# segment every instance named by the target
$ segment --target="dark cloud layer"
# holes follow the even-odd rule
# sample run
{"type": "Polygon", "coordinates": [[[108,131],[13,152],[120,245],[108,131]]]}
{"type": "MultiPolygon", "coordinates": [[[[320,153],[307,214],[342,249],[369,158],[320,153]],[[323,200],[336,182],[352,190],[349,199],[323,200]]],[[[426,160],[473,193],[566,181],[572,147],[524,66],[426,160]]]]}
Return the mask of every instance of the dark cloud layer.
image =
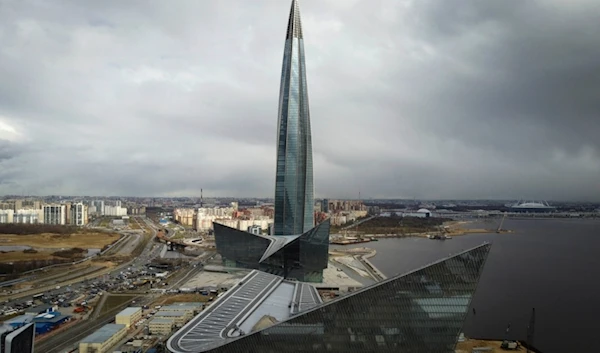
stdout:
{"type": "MultiPolygon", "coordinates": [[[[326,197],[367,197],[468,198],[522,198],[600,200],[600,36],[600,5],[595,1],[481,1],[303,0],[301,6],[305,36],[314,149],[316,195],[326,197]]],[[[214,196],[269,196],[273,194],[278,87],[289,2],[272,0],[207,2],[180,0],[174,4],[161,1],[0,1],[0,181],[0,193],[160,195],[198,195],[200,188],[214,196]]]]}

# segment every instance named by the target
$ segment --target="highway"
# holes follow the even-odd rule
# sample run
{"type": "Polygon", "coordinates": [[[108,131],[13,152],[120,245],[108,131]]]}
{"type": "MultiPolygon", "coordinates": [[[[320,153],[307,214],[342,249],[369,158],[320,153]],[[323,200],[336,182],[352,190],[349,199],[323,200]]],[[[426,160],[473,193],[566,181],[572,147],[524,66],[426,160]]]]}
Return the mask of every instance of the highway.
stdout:
{"type": "MultiPolygon", "coordinates": [[[[127,302],[97,318],[92,317],[79,323],[75,326],[48,338],[35,346],[35,353],[60,353],[75,348],[78,342],[104,325],[114,321],[114,316],[121,310],[129,305],[131,301],[127,302]]],[[[161,249],[163,245],[152,241],[156,234],[156,228],[149,224],[154,231],[153,239],[149,241],[141,255],[129,262],[121,265],[113,269],[110,273],[111,278],[115,277],[125,268],[143,267],[154,259],[159,256],[161,249]]],[[[192,267],[183,267],[169,277],[170,285],[165,287],[166,290],[177,289],[183,284],[204,270],[200,263],[192,267]]],[[[138,294],[139,296],[132,300],[136,300],[136,306],[143,306],[151,303],[159,297],[159,294],[138,294]]],[[[75,285],[71,288],[80,288],[81,284],[75,285]]]]}

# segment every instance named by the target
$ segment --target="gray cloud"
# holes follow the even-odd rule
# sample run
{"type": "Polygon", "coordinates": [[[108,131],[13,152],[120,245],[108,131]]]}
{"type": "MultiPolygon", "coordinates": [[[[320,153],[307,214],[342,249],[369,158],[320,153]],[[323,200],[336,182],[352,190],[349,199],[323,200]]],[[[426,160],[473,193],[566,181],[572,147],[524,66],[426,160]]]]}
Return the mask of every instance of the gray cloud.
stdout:
{"type": "MultiPolygon", "coordinates": [[[[316,195],[326,197],[368,197],[600,199],[600,119],[600,67],[599,8],[594,1],[478,1],[303,0],[301,6],[305,35],[314,150],[316,195]]],[[[275,0],[208,2],[178,0],[177,6],[161,1],[122,1],[83,2],[4,1],[0,6],[0,148],[0,193],[24,192],[42,194],[198,195],[200,187],[214,196],[269,196],[273,194],[278,87],[289,2],[275,0]]]]}

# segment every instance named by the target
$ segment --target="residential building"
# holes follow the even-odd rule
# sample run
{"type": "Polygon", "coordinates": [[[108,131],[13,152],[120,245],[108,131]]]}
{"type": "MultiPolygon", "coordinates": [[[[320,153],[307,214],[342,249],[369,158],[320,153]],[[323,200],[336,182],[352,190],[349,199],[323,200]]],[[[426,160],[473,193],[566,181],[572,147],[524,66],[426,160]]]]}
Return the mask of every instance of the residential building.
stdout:
{"type": "Polygon", "coordinates": [[[20,209],[23,209],[23,200],[15,200],[14,203],[14,209],[12,210],[16,211],[20,209]]]}
{"type": "Polygon", "coordinates": [[[115,324],[124,324],[128,328],[136,322],[142,318],[142,307],[129,307],[124,309],[119,313],[115,317],[115,324]]]}
{"type": "Polygon", "coordinates": [[[72,203],[70,202],[66,202],[64,203],[65,207],[65,211],[66,223],[64,224],[72,224],[71,213],[71,207],[72,203]]]}
{"type": "Polygon", "coordinates": [[[153,316],[156,318],[160,318],[173,320],[174,326],[181,327],[188,321],[193,317],[193,314],[188,311],[169,311],[161,309],[153,316]]]}
{"type": "Polygon", "coordinates": [[[31,224],[44,223],[44,213],[43,209],[39,210],[29,209],[19,209],[14,213],[13,218],[13,223],[31,224]]]}
{"type": "Polygon", "coordinates": [[[5,210],[0,210],[0,223],[13,223],[14,213],[15,211],[11,209],[3,209],[5,210]]]}
{"type": "Polygon", "coordinates": [[[96,214],[101,216],[104,215],[104,201],[102,200],[96,200],[91,202],[91,205],[95,207],[96,214]]]}
{"type": "Polygon", "coordinates": [[[127,335],[127,329],[126,325],[120,324],[107,324],[102,327],[79,342],[79,353],[103,353],[110,352],[113,347],[127,335]]]}
{"type": "Polygon", "coordinates": [[[149,322],[148,326],[149,330],[152,335],[158,335],[169,336],[173,329],[174,324],[174,320],[169,318],[163,318],[155,317],[149,322]]]}
{"type": "Polygon", "coordinates": [[[194,224],[194,217],[196,213],[194,209],[190,209],[178,208],[173,210],[173,219],[177,222],[183,225],[188,226],[193,226],[194,224]]]}
{"type": "Polygon", "coordinates": [[[128,206],[127,209],[128,214],[133,215],[144,215],[146,212],[146,207],[144,206],[128,206]]]}
{"type": "Polygon", "coordinates": [[[88,222],[88,206],[81,203],[76,203],[71,205],[70,210],[70,224],[80,226],[86,225],[88,222]]]}
{"type": "Polygon", "coordinates": [[[58,225],[66,225],[66,206],[63,204],[50,204],[43,206],[43,218],[45,224],[58,225]]]}
{"type": "Polygon", "coordinates": [[[112,217],[126,216],[127,214],[127,208],[126,208],[119,206],[113,206],[105,205],[104,208],[103,215],[106,216],[114,216],[112,217]]]}
{"type": "Polygon", "coordinates": [[[197,302],[190,302],[188,303],[185,302],[181,303],[176,303],[169,305],[165,305],[161,307],[161,310],[166,311],[179,311],[186,312],[192,315],[192,316],[196,314],[201,311],[203,307],[203,303],[197,302]]]}
{"type": "Polygon", "coordinates": [[[262,234],[262,230],[260,226],[256,225],[252,225],[252,226],[247,227],[247,231],[252,234],[258,235],[262,234]]]}
{"type": "Polygon", "coordinates": [[[313,211],[314,207],[313,162],[310,120],[303,33],[298,3],[293,0],[288,23],[284,52],[280,88],[278,120],[277,151],[274,228],[275,236],[302,234],[314,227],[313,211]]]}

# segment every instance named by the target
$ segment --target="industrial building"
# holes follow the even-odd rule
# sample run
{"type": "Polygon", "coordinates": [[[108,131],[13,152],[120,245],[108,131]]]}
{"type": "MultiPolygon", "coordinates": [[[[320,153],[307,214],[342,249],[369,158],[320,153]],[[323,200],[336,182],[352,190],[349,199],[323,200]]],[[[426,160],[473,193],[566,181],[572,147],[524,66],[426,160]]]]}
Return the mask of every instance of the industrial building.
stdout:
{"type": "MultiPolygon", "coordinates": [[[[484,244],[410,272],[390,278],[326,303],[302,309],[294,314],[294,305],[303,295],[295,295],[291,302],[282,301],[283,295],[273,295],[276,302],[265,303],[255,297],[247,298],[244,293],[251,293],[252,289],[245,286],[254,282],[252,278],[244,278],[240,284],[226,292],[227,297],[218,299],[168,340],[167,347],[173,353],[304,352],[405,352],[423,353],[438,352],[454,352],[456,345],[491,248],[491,244],[484,244]],[[265,328],[257,325],[265,317],[275,324],[265,328]],[[288,309],[288,318],[270,318],[288,309]],[[248,306],[259,307],[248,313],[248,306]]],[[[267,274],[259,273],[259,277],[268,283],[254,283],[257,291],[268,292],[273,289],[267,274]]]]}
{"type": "Polygon", "coordinates": [[[149,330],[152,335],[161,335],[166,336],[170,335],[173,329],[174,324],[174,320],[166,318],[159,318],[155,317],[149,322],[148,326],[149,330]]]}
{"type": "Polygon", "coordinates": [[[127,333],[127,329],[126,325],[120,324],[107,324],[82,340],[79,344],[79,353],[102,353],[111,352],[112,347],[114,346],[125,337],[127,333]]]}
{"type": "Polygon", "coordinates": [[[51,331],[65,322],[69,321],[70,316],[64,315],[56,311],[51,312],[38,314],[26,314],[15,317],[9,320],[5,321],[5,324],[13,327],[14,328],[18,328],[30,323],[35,323],[35,330],[36,334],[44,334],[51,331]]]}
{"type": "Polygon", "coordinates": [[[142,318],[142,307],[129,307],[124,309],[115,316],[115,324],[124,324],[128,328],[136,322],[142,318]]]}
{"type": "Polygon", "coordinates": [[[40,314],[34,317],[33,322],[35,325],[35,330],[36,334],[44,334],[49,332],[53,330],[62,324],[69,321],[71,317],[66,315],[63,315],[59,312],[54,311],[54,312],[40,314]]]}

